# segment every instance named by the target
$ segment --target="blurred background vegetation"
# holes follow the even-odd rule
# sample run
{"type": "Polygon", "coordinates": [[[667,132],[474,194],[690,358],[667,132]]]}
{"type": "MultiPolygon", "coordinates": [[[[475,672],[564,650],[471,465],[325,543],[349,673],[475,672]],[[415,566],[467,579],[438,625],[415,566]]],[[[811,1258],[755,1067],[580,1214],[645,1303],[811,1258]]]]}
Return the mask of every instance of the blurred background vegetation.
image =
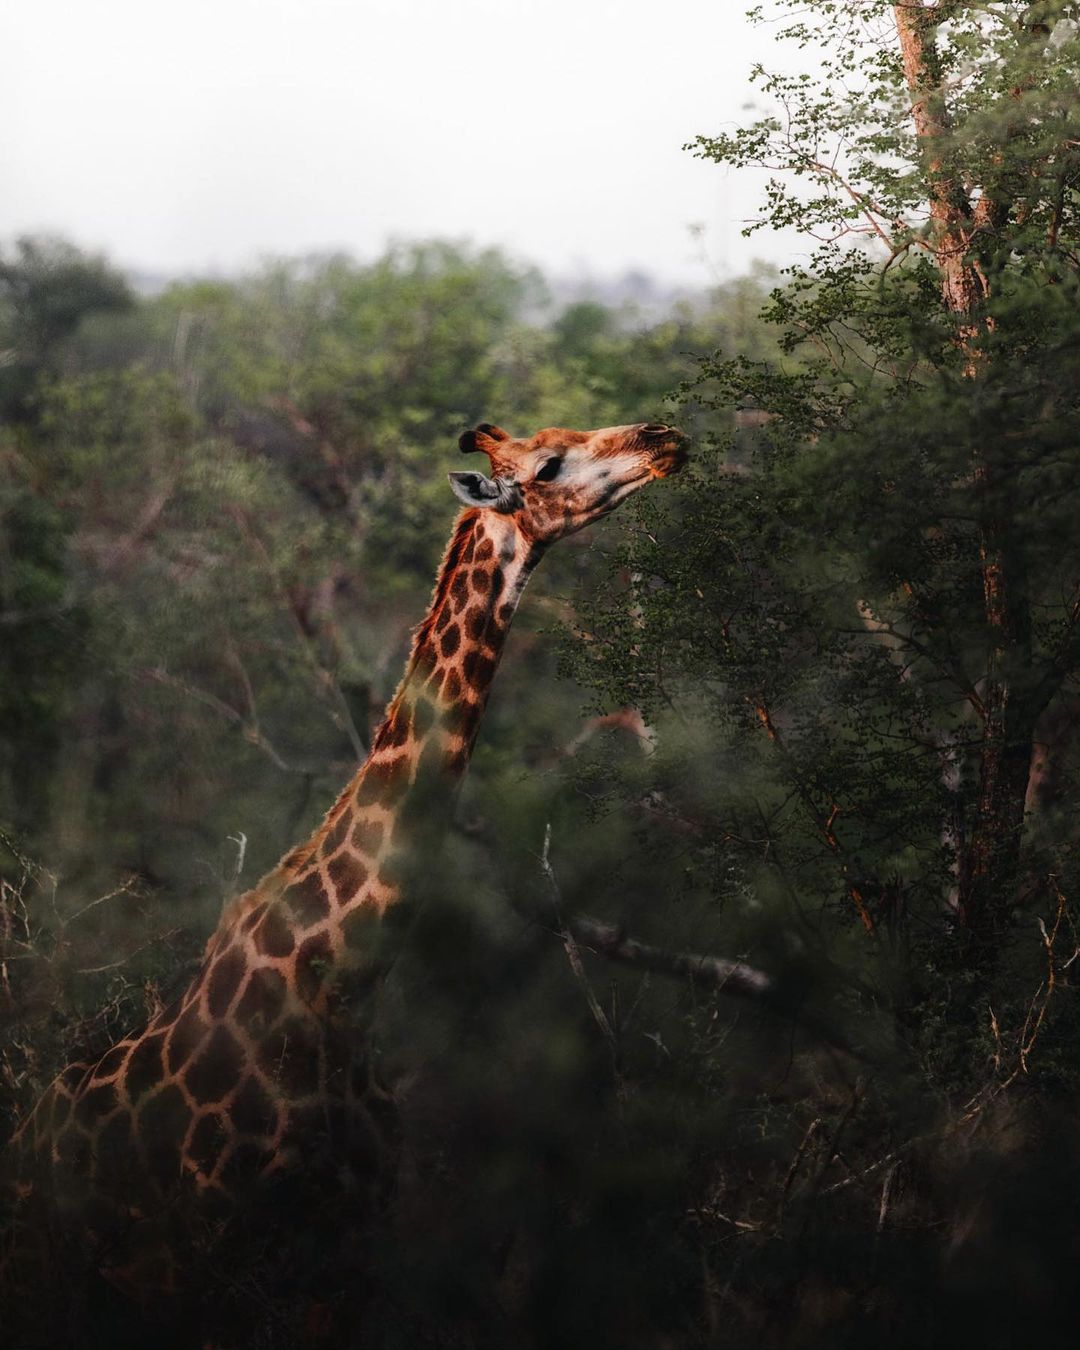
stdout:
{"type": "MultiPolygon", "coordinates": [[[[660,313],[583,299],[555,301],[543,277],[498,253],[440,242],[397,246],[370,264],[339,256],[280,262],[242,279],[182,281],[140,296],[109,263],[47,238],[20,240],[0,264],[0,823],[0,1092],[12,1125],[67,1058],[102,1049],[190,979],[221,905],[313,826],[364,753],[396,682],[454,513],[445,479],[461,427],[488,418],[516,432],[649,420],[676,421],[693,437],[693,466],[547,557],[520,610],[444,854],[372,1021],[372,1050],[400,1121],[403,1163],[388,1211],[358,1239],[339,1196],[321,1225],[206,1272],[205,1299],[234,1316],[231,1345],[302,1344],[315,1298],[332,1343],[407,1346],[1067,1345],[1075,1339],[1080,1061],[1075,993],[1078,796],[1080,281],[1074,6],[989,6],[1009,21],[988,30],[983,6],[897,7],[889,34],[857,31],[852,6],[812,0],[787,35],[833,52],[813,76],[758,76],[785,113],[696,144],[705,159],[777,170],[762,221],[816,240],[810,259],[781,276],[760,271],[660,313]],[[702,957],[741,959],[761,974],[757,993],[719,977],[702,957]],[[823,127],[844,150],[822,155],[823,127]]],[[[119,1311],[102,1339],[128,1334],[119,1311]]]]}

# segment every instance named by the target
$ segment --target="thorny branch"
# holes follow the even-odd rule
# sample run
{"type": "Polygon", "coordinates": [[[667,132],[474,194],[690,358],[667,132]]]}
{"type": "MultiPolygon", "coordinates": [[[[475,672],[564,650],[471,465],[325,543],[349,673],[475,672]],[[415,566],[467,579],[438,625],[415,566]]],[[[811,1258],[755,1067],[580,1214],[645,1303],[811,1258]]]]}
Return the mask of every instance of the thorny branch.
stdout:
{"type": "MultiPolygon", "coordinates": [[[[742,961],[697,953],[673,952],[629,938],[622,929],[584,914],[564,916],[561,892],[550,859],[551,823],[546,826],[540,864],[550,892],[557,934],[562,939],[572,970],[582,989],[592,1015],[603,1035],[614,1045],[616,1038],[610,1020],[601,1008],[588,981],[581,957],[582,947],[606,959],[655,973],[692,979],[724,995],[759,1001],[778,1015],[790,1018],[795,1015],[770,975],[742,961]]],[[[802,1010],[796,1016],[799,1023],[834,1047],[861,1059],[861,1053],[840,1032],[812,1013],[802,1010]]]]}
{"type": "Polygon", "coordinates": [[[304,772],[286,761],[260,729],[257,721],[250,716],[246,716],[217,696],[170,674],[161,667],[146,669],[143,673],[147,679],[177,691],[213,710],[239,729],[246,740],[266,754],[276,767],[286,772],[304,772]]]}
{"type": "MultiPolygon", "coordinates": [[[[1055,952],[1055,946],[1063,924],[1068,916],[1068,906],[1064,894],[1055,880],[1053,884],[1056,908],[1053,922],[1049,932],[1042,918],[1038,918],[1038,926],[1046,955],[1047,973],[1028,1006],[1022,1027],[1016,1038],[1015,1061],[1006,1077],[991,1084],[966,1103],[962,1123],[974,1119],[988,1103],[1003,1095],[1019,1077],[1028,1075],[1030,1059],[1036,1047],[1052,999],[1058,986],[1060,976],[1080,955],[1079,945],[1065,961],[1060,961],[1055,952]]],[[[1001,1029],[993,1006],[988,1009],[991,1033],[995,1047],[991,1060],[995,1074],[1001,1074],[1006,1057],[1001,1029]]]]}

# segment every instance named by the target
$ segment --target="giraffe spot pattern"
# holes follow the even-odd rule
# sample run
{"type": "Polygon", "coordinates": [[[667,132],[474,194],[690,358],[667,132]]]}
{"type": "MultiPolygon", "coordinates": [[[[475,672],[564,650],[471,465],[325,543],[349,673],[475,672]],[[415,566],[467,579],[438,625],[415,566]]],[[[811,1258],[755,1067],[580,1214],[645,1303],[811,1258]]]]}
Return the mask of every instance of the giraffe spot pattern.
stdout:
{"type": "Polygon", "coordinates": [[[274,1022],[283,1008],[286,992],[286,982],[280,972],[271,967],[260,967],[251,973],[234,1015],[240,1027],[249,1027],[259,1019],[265,1027],[274,1022]]]}
{"type": "Polygon", "coordinates": [[[449,658],[453,656],[460,646],[460,633],[457,624],[453,624],[446,629],[441,641],[440,648],[443,658],[449,658]]]}
{"type": "MultiPolygon", "coordinates": [[[[408,740],[409,734],[408,716],[402,708],[395,717],[388,723],[379,737],[378,744],[379,749],[397,748],[401,746],[408,740]]],[[[341,842],[340,837],[334,847],[341,842]]],[[[329,853],[335,849],[327,849],[329,853]]]]}
{"type": "Polygon", "coordinates": [[[76,1090],[88,1072],[88,1066],[84,1063],[75,1063],[66,1068],[62,1074],[59,1081],[67,1090],[72,1091],[76,1090]]]}
{"type": "Polygon", "coordinates": [[[297,955],[295,973],[297,991],[302,999],[309,1002],[314,999],[326,978],[332,958],[332,948],[329,936],[322,932],[307,940],[301,947],[297,955]]]}
{"type": "Polygon", "coordinates": [[[327,866],[327,871],[337,897],[338,904],[343,905],[352,900],[368,879],[368,870],[362,860],[348,853],[344,853],[333,859],[327,866]]]}
{"type": "Polygon", "coordinates": [[[348,832],[350,820],[350,815],[346,803],[342,803],[338,817],[332,827],[328,832],[324,841],[322,851],[324,856],[333,853],[340,845],[348,832]]]}
{"type": "Polygon", "coordinates": [[[277,958],[289,957],[294,949],[295,940],[279,904],[270,904],[266,913],[254,936],[256,950],[262,955],[277,958]]]}
{"type": "Polygon", "coordinates": [[[124,1191],[130,1182],[131,1152],[133,1147],[132,1120],[130,1112],[124,1110],[116,1113],[104,1126],[98,1138],[96,1150],[97,1171],[99,1183],[110,1191],[124,1191]]]}
{"type": "Polygon", "coordinates": [[[246,970],[246,962],[243,953],[234,949],[214,963],[207,986],[207,1007],[211,1017],[220,1018],[226,1014],[238,991],[246,970]]]}
{"type": "Polygon", "coordinates": [[[105,1083],[94,1087],[83,1093],[79,1099],[76,1110],[77,1118],[82,1125],[92,1128],[120,1104],[116,1088],[113,1083],[105,1083]]]}
{"type": "Polygon", "coordinates": [[[357,820],[353,828],[351,839],[352,846],[365,856],[372,857],[377,853],[384,837],[384,825],[379,821],[363,817],[357,820]]]}
{"type": "Polygon", "coordinates": [[[230,1115],[233,1125],[238,1132],[249,1134],[271,1134],[276,1130],[278,1113],[276,1105],[254,1075],[249,1075],[244,1081],[231,1106],[230,1115]]]}
{"type": "Polygon", "coordinates": [[[436,653],[434,647],[430,641],[425,641],[417,650],[415,657],[415,667],[418,674],[422,676],[433,671],[437,663],[436,653]]]}
{"type": "Polygon", "coordinates": [[[49,1129],[54,1132],[63,1128],[67,1121],[74,1106],[74,1099],[66,1093],[57,1093],[53,1100],[49,1129]]]}
{"type": "Polygon", "coordinates": [[[442,722],[444,729],[453,734],[460,734],[464,729],[469,719],[469,706],[459,701],[447,706],[443,713],[442,722]]]}
{"type": "Polygon", "coordinates": [[[402,849],[396,849],[380,862],[379,873],[379,881],[390,890],[399,891],[408,874],[408,858],[402,849]]]}
{"type": "MultiPolygon", "coordinates": [[[[330,901],[318,871],[313,871],[304,878],[288,888],[284,893],[283,900],[300,929],[306,929],[328,917],[331,909],[330,901]]],[[[337,840],[339,845],[344,841],[346,830],[342,829],[337,840]]],[[[347,818],[344,823],[347,827],[350,822],[347,818]]]]}
{"type": "Polygon", "coordinates": [[[462,682],[459,674],[455,669],[448,672],[444,688],[444,694],[448,700],[455,701],[460,698],[462,690],[462,682]]]}
{"type": "Polygon", "coordinates": [[[291,1016],[266,1037],[258,1048],[258,1063],[266,1077],[280,1086],[287,1096],[294,1098],[308,1096],[318,1091],[320,1076],[320,1045],[309,1020],[291,1016]]]}
{"type": "Polygon", "coordinates": [[[467,602],[469,589],[468,584],[468,570],[460,570],[454,578],[450,587],[450,593],[457,611],[463,608],[467,602]]]}
{"type": "Polygon", "coordinates": [[[486,594],[491,584],[488,573],[481,569],[476,569],[471,575],[473,589],[480,594],[486,594]]]}
{"type": "Polygon", "coordinates": [[[391,809],[408,787],[410,767],[408,754],[401,754],[392,759],[375,761],[369,764],[357,793],[357,803],[361,806],[379,802],[391,809]]]}
{"type": "Polygon", "coordinates": [[[346,947],[351,951],[357,952],[371,949],[376,939],[379,926],[379,917],[377,911],[369,905],[359,905],[347,914],[342,925],[342,931],[346,947]]]}
{"type": "Polygon", "coordinates": [[[175,1025],[169,1038],[166,1056],[167,1067],[170,1074],[175,1074],[187,1063],[203,1042],[209,1030],[209,1026],[201,1015],[197,1003],[192,1003],[175,1025]]]}
{"type": "Polygon", "coordinates": [[[231,1138],[231,1132],[225,1123],[224,1118],[219,1112],[211,1111],[201,1116],[196,1123],[192,1132],[186,1149],[187,1155],[203,1173],[209,1175],[215,1168],[223,1150],[231,1138]]]}
{"type": "Polygon", "coordinates": [[[435,722],[436,710],[431,700],[422,696],[417,699],[413,712],[413,728],[417,737],[424,737],[435,722]]]}
{"type": "MultiPolygon", "coordinates": [[[[258,905],[246,915],[241,925],[241,931],[249,934],[260,921],[265,913],[267,908],[267,903],[263,902],[258,905]]],[[[283,865],[288,866],[290,861],[286,859],[283,865]]]]}
{"type": "Polygon", "coordinates": [[[171,1083],[151,1096],[139,1111],[138,1130],[143,1141],[147,1169],[160,1188],[164,1189],[180,1175],[180,1146],[186,1134],[191,1114],[179,1086],[171,1083]]]}
{"type": "Polygon", "coordinates": [[[147,1036],[135,1047],[128,1059],[125,1076],[125,1087],[129,1100],[133,1103],[138,1101],[164,1077],[163,1052],[165,1033],[161,1031],[147,1036]]]}
{"type": "Polygon", "coordinates": [[[472,650],[466,653],[462,666],[462,671],[465,678],[475,689],[485,689],[489,683],[494,671],[494,660],[477,650],[472,650]]]}
{"type": "Polygon", "coordinates": [[[94,1070],[93,1076],[95,1080],[107,1079],[118,1073],[122,1066],[131,1047],[130,1042],[124,1042],[114,1047],[103,1056],[94,1070]]]}
{"type": "Polygon", "coordinates": [[[64,1173],[66,1185],[75,1189],[84,1189],[88,1183],[88,1175],[92,1154],[89,1137],[72,1125],[61,1134],[56,1142],[56,1152],[58,1164],[64,1173]]]}
{"type": "Polygon", "coordinates": [[[481,564],[494,556],[494,546],[492,542],[489,538],[485,537],[477,547],[474,554],[474,561],[481,564]]]}
{"type": "Polygon", "coordinates": [[[465,629],[467,637],[473,641],[478,641],[486,629],[487,616],[482,608],[477,607],[469,610],[465,617],[465,629]]]}
{"type": "Polygon", "coordinates": [[[231,1092],[237,1083],[244,1060],[242,1049],[232,1034],[224,1024],[218,1024],[207,1041],[201,1054],[187,1070],[185,1076],[187,1087],[196,1101],[203,1104],[212,1104],[221,1100],[231,1092]]]}

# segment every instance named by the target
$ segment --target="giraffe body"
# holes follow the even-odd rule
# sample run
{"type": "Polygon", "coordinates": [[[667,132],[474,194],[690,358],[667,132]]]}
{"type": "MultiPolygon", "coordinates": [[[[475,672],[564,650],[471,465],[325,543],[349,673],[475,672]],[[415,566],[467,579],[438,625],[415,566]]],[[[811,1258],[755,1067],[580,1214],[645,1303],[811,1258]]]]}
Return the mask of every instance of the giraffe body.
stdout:
{"type": "Polygon", "coordinates": [[[384,913],[396,904],[435,817],[445,814],[470,753],[510,621],[529,576],[549,543],[607,512],[651,478],[664,476],[682,463],[681,435],[669,427],[634,426],[588,433],[550,430],[520,441],[487,424],[462,437],[462,449],[487,452],[494,475],[452,474],[455,493],[465,502],[441,566],[428,614],[416,631],[404,678],[373,741],[371,754],[310,838],[291,850],[255,888],[228,906],[207,945],[201,970],[183,994],[140,1033],[124,1039],[93,1064],[71,1065],[49,1088],[15,1137],[16,1219],[78,1241],[112,1283],[144,1294],[174,1289],[185,1247],[211,1240],[217,1223],[264,1183],[325,1166],[369,1201],[392,1173],[393,1141],[383,1100],[364,1063],[363,1020],[379,973],[384,913]]]}

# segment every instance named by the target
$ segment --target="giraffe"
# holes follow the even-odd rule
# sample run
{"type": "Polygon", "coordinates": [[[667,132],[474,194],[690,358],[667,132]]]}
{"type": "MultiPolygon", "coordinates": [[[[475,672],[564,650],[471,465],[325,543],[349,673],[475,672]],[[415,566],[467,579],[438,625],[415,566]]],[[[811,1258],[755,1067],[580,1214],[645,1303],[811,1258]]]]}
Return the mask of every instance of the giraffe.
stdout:
{"type": "Polygon", "coordinates": [[[461,451],[487,454],[491,473],[451,472],[451,488],[464,507],[453,528],[426,616],[415,631],[405,673],[372,742],[370,754],[311,836],[292,849],[254,888],[226,906],[195,978],[177,1000],[93,1063],[70,1065],[45,1093],[14,1138],[16,1211],[68,1241],[72,1233],[109,1282],[140,1297],[177,1290],[184,1270],[176,1249],[191,1235],[186,1216],[226,1216],[256,1185],[309,1167],[315,1137],[366,1186],[380,1175],[386,1140],[379,1121],[379,1096],[364,1065],[363,1008],[379,976],[380,931],[421,853],[431,818],[444,817],[466,767],[511,620],[529,576],[550,544],[604,516],[647,482],[676,472],[686,460],[683,433],[665,424],[636,424],[583,432],[552,427],[522,439],[486,422],[460,436],[461,451]]]}

